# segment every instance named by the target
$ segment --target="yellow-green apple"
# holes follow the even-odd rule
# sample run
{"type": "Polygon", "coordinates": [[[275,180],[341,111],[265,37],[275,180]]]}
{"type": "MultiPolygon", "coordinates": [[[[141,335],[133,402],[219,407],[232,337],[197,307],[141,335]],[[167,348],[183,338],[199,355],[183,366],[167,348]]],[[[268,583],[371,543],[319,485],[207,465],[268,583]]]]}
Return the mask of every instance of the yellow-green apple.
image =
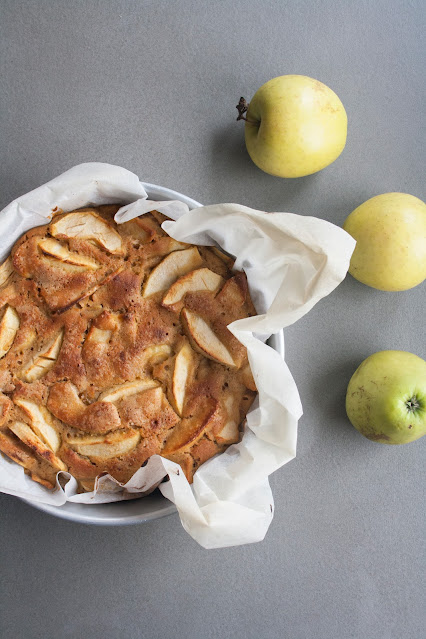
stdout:
{"type": "Polygon", "coordinates": [[[405,444],[418,439],[426,434],[426,361],[416,355],[406,351],[386,350],[371,355],[362,362],[353,375],[348,385],[346,397],[346,412],[353,426],[368,439],[385,444],[405,444]]]}
{"type": "Polygon", "coordinates": [[[426,204],[418,198],[404,193],[386,193],[372,198],[363,203],[348,216],[343,227],[357,242],[350,264],[349,272],[361,282],[374,288],[387,291],[400,291],[409,289],[423,282],[426,276],[426,204]]]}
{"type": "Polygon", "coordinates": [[[237,107],[239,111],[239,119],[245,119],[245,139],[248,152],[254,163],[265,172],[275,176],[290,178],[301,177],[317,172],[332,163],[341,153],[345,146],[347,134],[347,114],[339,98],[328,86],[310,77],[299,75],[283,75],[270,80],[257,91],[247,108],[246,103],[242,97],[237,107]]]}

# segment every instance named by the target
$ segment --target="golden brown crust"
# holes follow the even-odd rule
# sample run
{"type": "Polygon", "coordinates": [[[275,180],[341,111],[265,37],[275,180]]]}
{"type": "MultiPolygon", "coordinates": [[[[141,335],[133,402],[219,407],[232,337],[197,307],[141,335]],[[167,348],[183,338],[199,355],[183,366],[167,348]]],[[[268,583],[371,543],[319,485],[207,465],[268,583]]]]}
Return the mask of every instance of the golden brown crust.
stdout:
{"type": "Polygon", "coordinates": [[[243,421],[256,392],[248,364],[246,350],[227,329],[229,322],[255,314],[244,274],[231,271],[233,260],[215,248],[193,246],[175,241],[160,228],[165,217],[157,211],[118,226],[113,219],[119,206],[104,206],[57,214],[50,224],[30,230],[15,243],[10,256],[0,267],[0,450],[22,466],[33,479],[52,489],[57,471],[65,468],[77,478],[80,490],[92,490],[97,476],[108,473],[124,484],[150,456],[157,453],[179,463],[190,482],[199,465],[239,439],[243,421]]]}

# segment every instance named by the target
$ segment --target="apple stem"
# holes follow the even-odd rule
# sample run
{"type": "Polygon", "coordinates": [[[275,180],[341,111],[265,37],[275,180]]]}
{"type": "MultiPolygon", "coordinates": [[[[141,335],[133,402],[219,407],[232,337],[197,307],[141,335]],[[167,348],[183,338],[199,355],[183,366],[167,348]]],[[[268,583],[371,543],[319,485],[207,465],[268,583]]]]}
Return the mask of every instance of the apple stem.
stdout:
{"type": "Polygon", "coordinates": [[[420,406],[419,400],[418,400],[417,396],[414,395],[414,396],[407,400],[406,403],[407,408],[409,412],[415,412],[420,406]]]}
{"type": "Polygon", "coordinates": [[[244,114],[247,112],[249,105],[245,99],[243,98],[245,97],[240,97],[239,103],[236,107],[238,111],[238,114],[237,121],[242,120],[250,124],[257,125],[258,125],[258,123],[254,121],[248,120],[246,116],[244,114]]]}

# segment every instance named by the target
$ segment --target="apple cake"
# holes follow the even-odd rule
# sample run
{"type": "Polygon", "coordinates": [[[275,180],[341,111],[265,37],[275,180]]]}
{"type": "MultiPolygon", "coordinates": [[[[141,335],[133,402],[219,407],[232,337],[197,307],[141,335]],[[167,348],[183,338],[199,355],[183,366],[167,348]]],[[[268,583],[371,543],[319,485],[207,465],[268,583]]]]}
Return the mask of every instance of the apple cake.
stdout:
{"type": "Polygon", "coordinates": [[[22,466],[32,479],[53,489],[58,471],[69,471],[78,481],[79,491],[92,491],[97,476],[108,473],[123,484],[155,453],[178,463],[190,482],[199,465],[240,439],[242,424],[256,392],[245,349],[226,327],[232,321],[255,314],[244,273],[232,271],[233,260],[216,248],[189,245],[174,240],[163,231],[160,224],[167,218],[156,211],[119,225],[113,221],[118,204],[65,212],[58,211],[49,224],[32,229],[18,240],[0,270],[0,451],[22,466]]]}

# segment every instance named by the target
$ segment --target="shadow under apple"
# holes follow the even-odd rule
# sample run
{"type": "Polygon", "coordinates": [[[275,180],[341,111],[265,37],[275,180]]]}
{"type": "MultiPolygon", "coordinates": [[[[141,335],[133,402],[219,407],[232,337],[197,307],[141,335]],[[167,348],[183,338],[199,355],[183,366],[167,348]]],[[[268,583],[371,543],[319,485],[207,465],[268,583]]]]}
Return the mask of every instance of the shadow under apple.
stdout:
{"type": "Polygon", "coordinates": [[[360,363],[359,359],[349,359],[345,362],[332,368],[325,370],[312,380],[309,386],[308,391],[317,409],[318,418],[314,426],[320,431],[319,435],[334,436],[341,435],[343,431],[346,436],[353,436],[354,439],[359,439],[359,434],[354,428],[347,417],[345,405],[347,387],[352,376],[360,363]]]}
{"type": "Polygon", "coordinates": [[[240,122],[231,121],[224,126],[217,127],[211,134],[210,147],[211,161],[210,165],[211,183],[214,192],[211,198],[225,202],[238,202],[259,210],[274,211],[291,211],[301,194],[307,187],[312,188],[317,178],[317,174],[295,179],[287,179],[269,175],[257,167],[251,159],[247,151],[244,138],[244,127],[240,122]]]}

